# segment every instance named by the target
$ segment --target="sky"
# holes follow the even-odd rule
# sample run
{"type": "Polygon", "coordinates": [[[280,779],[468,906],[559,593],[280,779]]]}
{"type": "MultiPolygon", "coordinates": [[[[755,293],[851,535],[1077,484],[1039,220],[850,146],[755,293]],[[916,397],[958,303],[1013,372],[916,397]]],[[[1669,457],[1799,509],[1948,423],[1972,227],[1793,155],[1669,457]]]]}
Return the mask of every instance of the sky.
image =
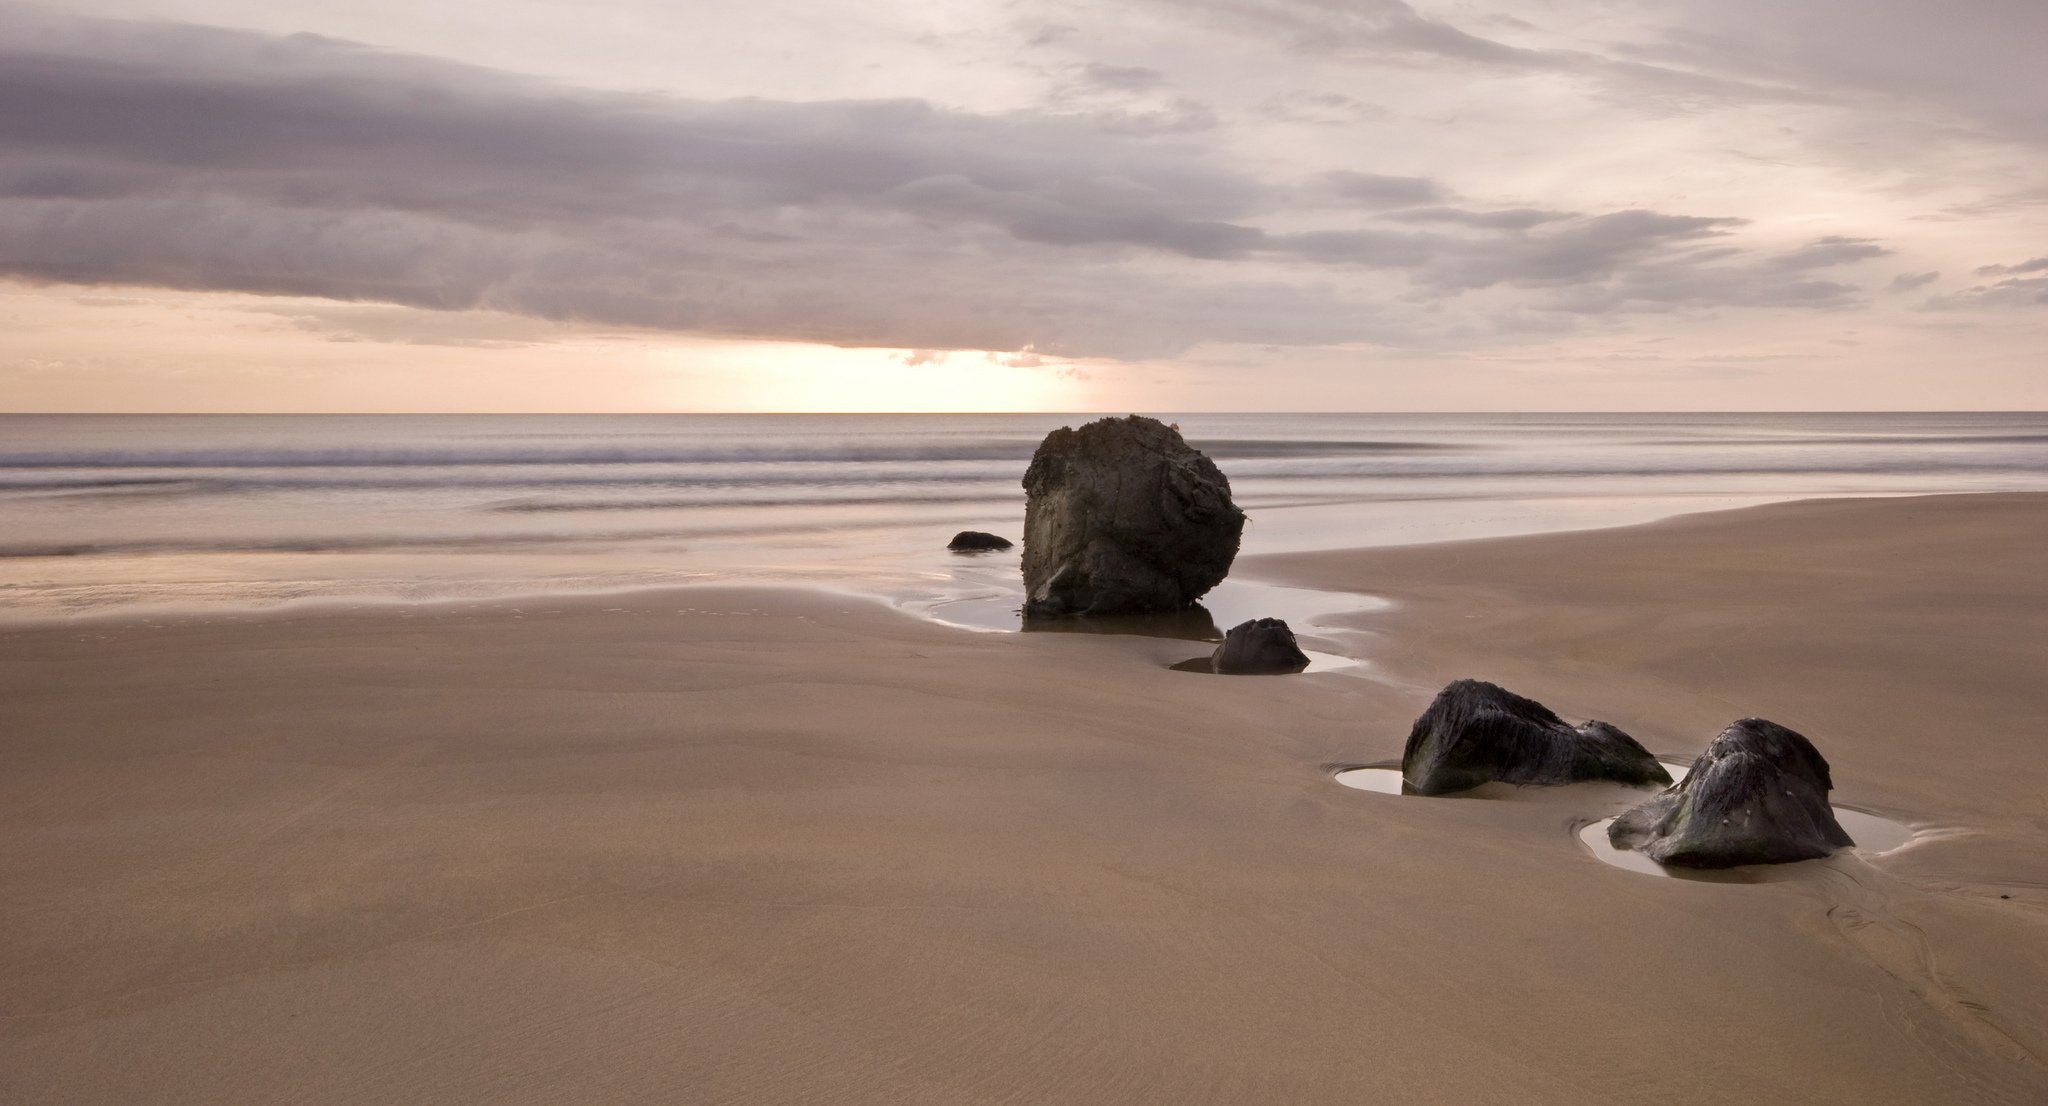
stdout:
{"type": "Polygon", "coordinates": [[[0,2],[0,411],[1592,410],[2048,409],[2048,4],[2037,0],[1596,0],[1412,3],[1401,0],[751,0],[742,6],[671,0],[347,0],[67,0],[59,7],[0,2]]]}

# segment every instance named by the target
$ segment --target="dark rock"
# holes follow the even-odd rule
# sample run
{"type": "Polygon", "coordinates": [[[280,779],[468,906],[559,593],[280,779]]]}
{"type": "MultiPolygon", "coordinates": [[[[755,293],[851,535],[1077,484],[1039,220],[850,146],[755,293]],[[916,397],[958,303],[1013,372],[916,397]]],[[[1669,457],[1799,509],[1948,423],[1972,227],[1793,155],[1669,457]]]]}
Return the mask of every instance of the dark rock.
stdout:
{"type": "Polygon", "coordinates": [[[1609,841],[1618,848],[1634,849],[1662,864],[1704,868],[1793,861],[1823,857],[1854,842],[1838,822],[1826,797],[1832,786],[1827,762],[1803,735],[1767,720],[1751,718],[1735,722],[1714,739],[1684,780],[1619,816],[1609,828],[1609,841]]]}
{"type": "Polygon", "coordinates": [[[1010,549],[1013,543],[1007,539],[990,533],[974,531],[962,531],[955,535],[948,544],[948,549],[957,552],[999,551],[1010,549]]]}
{"type": "Polygon", "coordinates": [[[1541,786],[1603,779],[1632,785],[1671,784],[1670,775],[1645,748],[1617,727],[1596,720],[1572,728],[1541,704],[1484,681],[1465,679],[1448,684],[1415,722],[1405,747],[1401,770],[1408,785],[1424,796],[1465,790],[1489,781],[1541,786]]]}
{"type": "Polygon", "coordinates": [[[1155,420],[1133,415],[1052,431],[1039,446],[1022,481],[1027,494],[1023,563],[1027,617],[1052,618],[1161,611],[1188,607],[1224,578],[1237,552],[1245,515],[1231,500],[1228,481],[1209,458],[1187,445],[1176,430],[1155,420]]]}
{"type": "Polygon", "coordinates": [[[1211,656],[1212,671],[1222,674],[1275,674],[1300,672],[1308,666],[1309,658],[1301,651],[1291,630],[1282,619],[1262,618],[1241,623],[1230,630],[1211,656]]]}

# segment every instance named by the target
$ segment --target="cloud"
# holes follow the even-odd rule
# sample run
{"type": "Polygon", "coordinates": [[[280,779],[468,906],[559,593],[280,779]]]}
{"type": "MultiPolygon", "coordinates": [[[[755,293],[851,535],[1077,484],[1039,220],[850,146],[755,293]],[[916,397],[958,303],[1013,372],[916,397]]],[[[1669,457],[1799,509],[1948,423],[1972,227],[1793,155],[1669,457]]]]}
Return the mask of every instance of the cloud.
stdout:
{"type": "MultiPolygon", "coordinates": [[[[1715,72],[1700,66],[1682,66],[1646,59],[1652,52],[1549,47],[1531,48],[1476,34],[1445,20],[1426,15],[1404,0],[1154,0],[1153,4],[1180,15],[1239,30],[1266,35],[1290,49],[1306,53],[1356,54],[1383,63],[1452,64],[1503,73],[1541,73],[1598,83],[1619,94],[1617,102],[1652,110],[1703,99],[1786,102],[1814,100],[1813,93],[1763,74],[1715,72]]],[[[1488,21],[1517,32],[1536,30],[1528,22],[1513,18],[1488,21]]],[[[1645,9],[1645,23],[1658,10],[1645,9]]]]}
{"type": "Polygon", "coordinates": [[[1328,91],[1312,91],[1303,89],[1273,95],[1255,105],[1253,111],[1261,117],[1279,122],[1327,127],[1346,127],[1365,120],[1385,119],[1389,114],[1385,108],[1343,93],[1328,91]]]}
{"type": "Polygon", "coordinates": [[[2048,277],[2020,278],[2016,277],[1985,285],[1979,285],[1947,295],[1932,298],[1928,302],[1929,307],[1937,309],[2003,308],[2048,306],[2048,277]]]}
{"type": "MultiPolygon", "coordinates": [[[[1805,0],[1794,4],[1702,2],[1667,4],[1639,0],[1623,7],[1641,15],[1643,24],[1656,29],[1635,55],[1667,65],[1680,65],[1739,81],[1760,81],[1802,89],[1816,99],[1900,107],[1913,114],[1937,113],[2008,138],[2037,145],[2048,142],[2048,115],[2042,112],[2039,80],[2041,43],[2048,40],[2048,7],[2035,0],[1979,0],[1937,5],[1917,0],[1805,0]]],[[[1884,111],[1896,130],[1900,113],[1884,111]]]]}
{"type": "Polygon", "coordinates": [[[1331,191],[1340,198],[1369,206],[1402,206],[1443,202],[1451,197],[1449,190],[1436,181],[1416,177],[1383,175],[1342,170],[1326,173],[1325,178],[1331,191]]]}
{"type": "Polygon", "coordinates": [[[1988,276],[2037,272],[2048,272],[2048,257],[2039,257],[2012,265],[1996,264],[1982,266],[1973,271],[1975,275],[1988,276]]]}
{"type": "Polygon", "coordinates": [[[1121,66],[1092,62],[1077,66],[1081,80],[1095,88],[1125,92],[1145,92],[1165,84],[1164,75],[1155,69],[1139,66],[1121,66]]]}
{"type": "Polygon", "coordinates": [[[1775,268],[1787,270],[1801,270],[1831,266],[1890,255],[1893,251],[1877,244],[1872,239],[1828,236],[1813,241],[1804,246],[1771,258],[1768,264],[1775,268]]]}
{"type": "MultiPolygon", "coordinates": [[[[966,112],[915,100],[712,100],[600,93],[308,35],[281,37],[180,25],[79,20],[0,6],[0,104],[0,213],[0,274],[46,282],[248,292],[589,323],[914,350],[1028,350],[1034,355],[1152,358],[1205,342],[1425,344],[1498,326],[1429,314],[1475,291],[1523,290],[1535,296],[1487,305],[1509,319],[1525,308],[1582,313],[1727,305],[1840,306],[1855,289],[1791,274],[1887,253],[1869,239],[1825,238],[1772,259],[1730,242],[1744,220],[1639,209],[1593,213],[1458,206],[1439,180],[1345,169],[1294,181],[1254,173],[1222,141],[1160,113],[966,112]]],[[[1414,50],[1488,52],[1421,20],[1387,32],[1414,50]]],[[[1150,88],[1162,78],[1146,67],[1086,66],[1086,78],[1110,88],[1150,88]]],[[[340,335],[378,320],[317,321],[340,335]]],[[[1401,4],[1367,7],[1407,21],[1401,4]]]]}
{"type": "MultiPolygon", "coordinates": [[[[1430,268],[1433,281],[1453,287],[1480,288],[1503,282],[1545,286],[1609,280],[1629,265],[1652,260],[1669,247],[1723,235],[1745,221],[1728,217],[1679,216],[1638,209],[1573,220],[1539,234],[1523,235],[1436,261],[1430,268]]],[[[1663,266],[1689,271],[1699,267],[1699,254],[1679,254],[1662,261],[1663,266]]]]}
{"type": "Polygon", "coordinates": [[[460,311],[422,312],[411,308],[374,304],[295,304],[289,307],[254,308],[258,313],[283,317],[298,329],[335,341],[493,349],[549,344],[565,336],[557,325],[533,318],[489,312],[460,311]]]}
{"type": "Polygon", "coordinates": [[[2048,255],[2010,264],[1990,264],[1974,269],[1974,276],[2005,276],[2009,279],[1978,285],[1943,296],[1934,297],[1927,302],[1929,307],[1939,309],[2030,307],[2048,305],[2048,276],[2027,276],[2034,273],[2048,274],[2048,255]]]}
{"type": "Polygon", "coordinates": [[[1885,291],[1892,293],[1903,293],[1913,291],[1933,283],[1941,277],[1938,270],[1914,274],[1900,274],[1885,286],[1885,291]]]}
{"type": "Polygon", "coordinates": [[[1480,229],[1522,231],[1547,223],[1576,217],[1576,213],[1523,208],[1489,211],[1476,211],[1447,207],[1429,207],[1388,213],[1387,218],[1401,222],[1451,224],[1480,229]]]}

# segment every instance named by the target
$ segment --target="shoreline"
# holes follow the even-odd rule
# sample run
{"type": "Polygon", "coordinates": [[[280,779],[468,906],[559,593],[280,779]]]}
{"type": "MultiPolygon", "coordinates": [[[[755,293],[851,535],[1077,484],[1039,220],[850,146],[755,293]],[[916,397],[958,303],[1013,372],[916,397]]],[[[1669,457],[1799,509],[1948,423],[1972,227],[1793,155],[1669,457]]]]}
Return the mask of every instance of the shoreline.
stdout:
{"type": "Polygon", "coordinates": [[[553,600],[519,619],[482,600],[152,625],[126,619],[0,627],[0,932],[0,1061],[31,1100],[272,1102],[320,1087],[328,1100],[990,1101],[1607,1102],[1677,1095],[1845,1103],[2032,1102],[2048,1091],[2048,852],[2037,644],[2048,634],[2048,494],[1801,501],[1604,530],[1258,558],[1250,573],[1393,598],[1394,607],[1339,618],[1373,672],[1229,678],[1170,671],[1191,642],[1119,635],[970,633],[842,592],[702,586],[553,600]],[[1837,800],[1910,821],[1921,835],[1900,849],[1767,869],[1745,884],[1650,878],[1595,861],[1574,833],[1644,794],[1598,784],[1439,800],[1364,793],[1335,783],[1332,767],[1397,758],[1410,719],[1445,680],[1489,677],[1572,718],[1606,717],[1661,753],[1695,750],[1732,718],[1761,713],[1809,734],[1835,767],[1837,800]]]}
{"type": "MultiPolygon", "coordinates": [[[[813,591],[829,596],[852,595],[878,601],[918,618],[977,632],[1002,628],[940,618],[933,613],[937,608],[966,601],[987,601],[974,595],[930,593],[914,595],[905,590],[909,580],[925,578],[916,566],[904,565],[880,575],[845,574],[834,579],[804,579],[801,573],[776,576],[721,576],[716,569],[676,571],[699,579],[592,587],[541,588],[484,595],[408,596],[367,592],[317,594],[272,601],[171,601],[160,603],[121,602],[60,613],[0,606],[0,630],[131,620],[156,621],[250,620],[272,616],[293,617],[361,608],[383,610],[471,605],[482,607],[528,606],[543,602],[584,601],[677,591],[743,589],[813,591]],[[880,582],[888,576],[901,577],[893,588],[880,582]]],[[[1263,564],[1284,564],[1303,557],[1336,556],[1387,549],[1452,546],[1557,535],[1607,532],[1776,505],[1873,499],[1913,499],[2036,494],[1968,491],[1927,494],[1910,493],[1792,498],[1663,514],[1651,519],[1481,535],[1475,537],[1368,545],[1343,545],[1242,555],[1228,583],[1306,588],[1260,570],[1263,564]]],[[[1383,597],[1369,592],[1345,592],[1366,601],[1361,608],[1331,608],[1323,617],[1377,608],[1383,597]]],[[[963,578],[954,584],[971,590],[977,585],[963,578]]]]}

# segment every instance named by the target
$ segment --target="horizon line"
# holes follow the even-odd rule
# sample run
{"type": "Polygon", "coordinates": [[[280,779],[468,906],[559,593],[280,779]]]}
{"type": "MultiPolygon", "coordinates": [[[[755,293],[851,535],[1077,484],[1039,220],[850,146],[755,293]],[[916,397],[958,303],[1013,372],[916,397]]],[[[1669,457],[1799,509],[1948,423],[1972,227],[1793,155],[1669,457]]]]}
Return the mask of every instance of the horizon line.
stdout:
{"type": "MultiPolygon", "coordinates": [[[[231,410],[215,411],[128,411],[112,410],[0,411],[1,417],[578,417],[799,417],[806,416],[925,417],[1054,415],[1061,416],[1096,416],[1141,415],[1142,411],[1116,408],[1095,410],[826,411],[816,410],[768,411],[620,410],[598,411],[288,411],[231,410]]],[[[1773,409],[1576,409],[1558,408],[1315,410],[1255,409],[1154,409],[1169,415],[1259,415],[1312,416],[1377,415],[1732,415],[1856,415],[1901,414],[2048,415],[2048,408],[1903,408],[1773,409]]]]}

